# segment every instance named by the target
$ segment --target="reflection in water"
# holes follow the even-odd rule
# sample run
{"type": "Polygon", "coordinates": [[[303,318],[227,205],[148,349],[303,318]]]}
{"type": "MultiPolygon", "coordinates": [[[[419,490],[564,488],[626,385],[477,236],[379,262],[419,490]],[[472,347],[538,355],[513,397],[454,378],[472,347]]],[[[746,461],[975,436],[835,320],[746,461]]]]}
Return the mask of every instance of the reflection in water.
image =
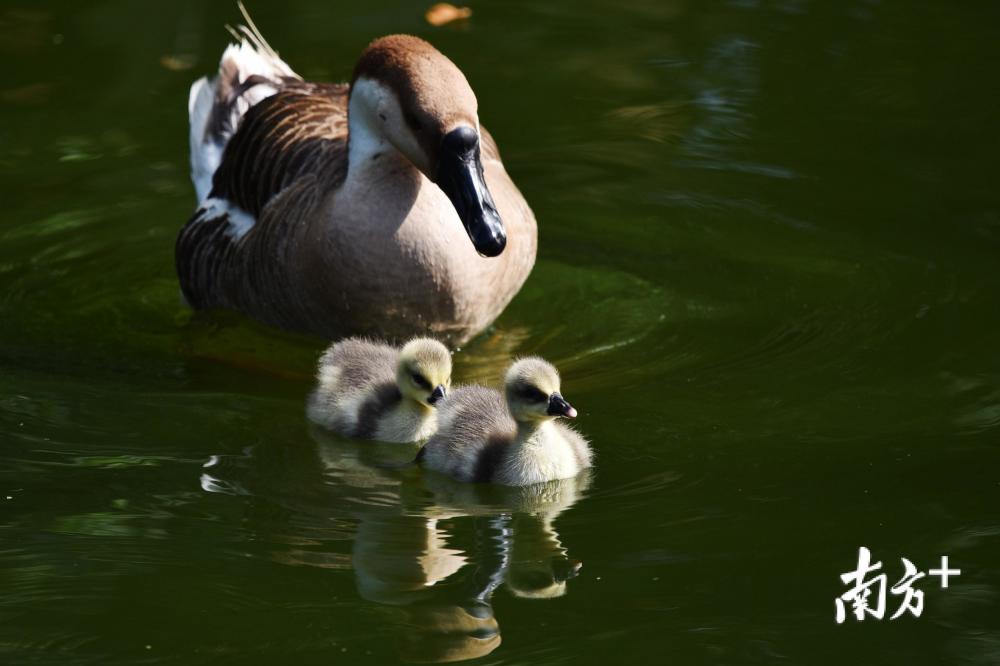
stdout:
{"type": "Polygon", "coordinates": [[[524,327],[516,326],[505,327],[494,325],[488,332],[482,335],[471,348],[461,350],[461,363],[456,369],[456,378],[463,382],[475,382],[495,385],[500,381],[514,356],[519,353],[524,353],[531,341],[531,331],[524,327]]]}
{"type": "Polygon", "coordinates": [[[316,428],[312,434],[318,446],[258,445],[238,456],[214,455],[206,462],[200,484],[205,491],[249,497],[256,534],[276,550],[270,557],[281,564],[352,570],[359,596],[378,605],[394,633],[400,657],[412,662],[445,662],[476,658],[493,652],[501,642],[500,626],[492,608],[492,594],[504,585],[516,598],[545,599],[566,595],[566,581],[576,575],[582,564],[570,560],[553,525],[559,514],[574,504],[590,482],[588,476],[519,488],[462,484],[409,466],[416,447],[341,441],[316,428]],[[350,540],[350,557],[339,546],[350,540]]]}
{"type": "Polygon", "coordinates": [[[512,531],[518,537],[513,540],[506,583],[511,592],[522,598],[554,598],[566,594],[566,581],[578,573],[582,563],[569,560],[551,524],[553,516],[548,513],[536,514],[520,514],[513,520],[512,531]]]}
{"type": "Polygon", "coordinates": [[[400,515],[361,519],[355,537],[352,562],[358,591],[364,599],[388,606],[399,607],[402,611],[397,622],[400,652],[406,660],[435,662],[474,658],[491,653],[500,644],[500,631],[490,603],[490,597],[500,579],[495,574],[503,568],[495,549],[483,548],[468,553],[448,546],[448,532],[440,524],[438,519],[400,515]],[[454,586],[445,585],[446,581],[456,581],[454,586]],[[472,569],[470,574],[462,575],[464,569],[472,569]]]}

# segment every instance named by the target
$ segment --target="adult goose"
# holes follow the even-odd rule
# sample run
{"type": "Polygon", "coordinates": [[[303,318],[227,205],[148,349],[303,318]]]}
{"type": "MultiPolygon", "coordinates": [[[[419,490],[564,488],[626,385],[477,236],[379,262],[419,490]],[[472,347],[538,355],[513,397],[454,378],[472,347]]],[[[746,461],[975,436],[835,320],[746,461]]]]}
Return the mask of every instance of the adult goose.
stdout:
{"type": "Polygon", "coordinates": [[[394,35],[376,39],[360,54],[350,85],[305,82],[268,46],[247,16],[251,28],[239,27],[239,42],[225,49],[216,79],[203,78],[192,85],[189,102],[192,177],[200,204],[176,241],[176,265],[183,294],[192,308],[231,308],[271,325],[333,338],[363,333],[396,340],[427,334],[460,345],[490,324],[516,294],[533,266],[538,240],[533,213],[505,170],[492,136],[479,124],[476,97],[461,71],[430,44],[414,36],[394,35]]]}

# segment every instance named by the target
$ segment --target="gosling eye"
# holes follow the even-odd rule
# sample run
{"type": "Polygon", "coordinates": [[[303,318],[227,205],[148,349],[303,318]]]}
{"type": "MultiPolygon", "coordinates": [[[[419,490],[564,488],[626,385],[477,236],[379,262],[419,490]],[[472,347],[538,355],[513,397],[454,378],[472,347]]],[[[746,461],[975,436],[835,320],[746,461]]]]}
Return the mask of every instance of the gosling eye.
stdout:
{"type": "Polygon", "coordinates": [[[548,396],[542,391],[536,387],[531,385],[523,386],[518,389],[518,395],[523,399],[530,402],[548,402],[548,396]]]}
{"type": "Polygon", "coordinates": [[[423,389],[429,390],[432,388],[429,381],[419,373],[413,372],[415,373],[411,373],[411,377],[414,383],[419,387],[423,389]]]}

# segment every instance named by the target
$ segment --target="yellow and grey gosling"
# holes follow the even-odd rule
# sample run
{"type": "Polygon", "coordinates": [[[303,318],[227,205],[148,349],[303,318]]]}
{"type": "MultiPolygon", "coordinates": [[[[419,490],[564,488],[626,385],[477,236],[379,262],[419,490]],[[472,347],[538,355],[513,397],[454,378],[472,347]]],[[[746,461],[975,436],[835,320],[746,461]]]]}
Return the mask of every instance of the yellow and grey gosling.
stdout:
{"type": "Polygon", "coordinates": [[[445,396],[450,385],[451,357],[446,347],[436,340],[425,338],[412,339],[402,349],[360,338],[350,338],[331,345],[321,357],[317,374],[318,385],[310,397],[307,413],[312,422],[346,436],[392,442],[415,442],[424,440],[435,432],[437,421],[436,404],[445,396]]]}
{"type": "Polygon", "coordinates": [[[574,418],[578,412],[561,396],[559,374],[551,364],[539,358],[528,358],[517,361],[509,368],[505,378],[505,396],[495,390],[479,386],[467,386],[456,389],[440,409],[437,433],[429,439],[417,458],[424,466],[465,482],[489,482],[514,486],[520,486],[573,477],[592,465],[592,453],[585,438],[568,426],[556,421],[556,417],[574,418]]]}

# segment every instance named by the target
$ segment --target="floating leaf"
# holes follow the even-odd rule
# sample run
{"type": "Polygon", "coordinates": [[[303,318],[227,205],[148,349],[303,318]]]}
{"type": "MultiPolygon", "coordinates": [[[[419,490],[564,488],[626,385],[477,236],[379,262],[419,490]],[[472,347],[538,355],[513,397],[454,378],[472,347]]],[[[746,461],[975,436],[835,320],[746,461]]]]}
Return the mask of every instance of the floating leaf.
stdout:
{"type": "Polygon", "coordinates": [[[426,12],[425,17],[428,23],[434,26],[441,26],[456,21],[468,19],[472,15],[472,10],[467,7],[457,7],[448,3],[438,3],[433,6],[426,12]]]}
{"type": "Polygon", "coordinates": [[[167,54],[160,57],[160,64],[165,68],[172,71],[183,71],[191,69],[196,63],[196,56],[189,54],[167,54]]]}

